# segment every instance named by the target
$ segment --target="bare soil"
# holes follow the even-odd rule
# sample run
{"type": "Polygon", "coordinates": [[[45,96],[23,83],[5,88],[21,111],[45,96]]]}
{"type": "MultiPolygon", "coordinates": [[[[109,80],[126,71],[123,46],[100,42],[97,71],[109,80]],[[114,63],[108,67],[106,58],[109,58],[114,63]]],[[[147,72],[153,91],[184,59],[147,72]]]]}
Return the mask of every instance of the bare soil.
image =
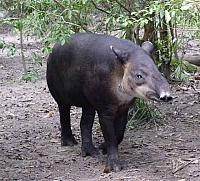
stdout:
{"type": "MultiPolygon", "coordinates": [[[[159,124],[145,124],[145,126],[138,126],[132,130],[127,129],[124,140],[118,149],[123,166],[123,170],[118,173],[111,173],[107,174],[103,173],[106,156],[101,154],[97,158],[85,157],[81,157],[80,140],[80,131],[79,126],[81,114],[81,110],[74,107],[71,112],[72,124],[73,133],[79,142],[78,146],[70,147],[61,147],[60,142],[60,134],[59,115],[57,110],[57,106],[50,94],[47,87],[45,78],[46,60],[43,60],[43,65],[40,72],[40,79],[35,83],[21,81],[22,69],[19,52],[13,57],[8,57],[5,51],[0,53],[0,180],[21,180],[19,181],[39,180],[43,181],[50,180],[69,181],[73,180],[90,181],[106,180],[141,181],[200,181],[200,91],[198,82],[193,82],[186,85],[173,85],[173,93],[176,98],[171,103],[157,104],[164,116],[159,120],[159,124]]],[[[41,51],[38,43],[29,40],[25,45],[25,55],[29,60],[31,52],[41,51]]],[[[93,133],[95,146],[97,146],[103,141],[97,118],[95,123],[93,133]]],[[[16,37],[3,31],[0,35],[11,42],[18,42],[16,37]]]]}

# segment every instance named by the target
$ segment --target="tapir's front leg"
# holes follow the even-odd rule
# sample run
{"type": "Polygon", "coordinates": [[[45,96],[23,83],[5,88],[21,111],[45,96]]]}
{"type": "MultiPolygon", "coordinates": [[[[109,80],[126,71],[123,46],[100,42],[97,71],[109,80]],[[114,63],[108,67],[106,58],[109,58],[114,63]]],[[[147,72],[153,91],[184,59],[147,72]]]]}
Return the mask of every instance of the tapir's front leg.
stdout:
{"type": "MultiPolygon", "coordinates": [[[[127,121],[128,111],[128,105],[127,107],[123,107],[119,109],[118,110],[118,111],[115,117],[114,124],[115,134],[117,141],[118,146],[122,141],[123,139],[126,126],[128,119],[127,121]]],[[[102,151],[103,154],[106,154],[107,152],[107,150],[105,142],[103,142],[99,147],[102,151]]]]}
{"type": "Polygon", "coordinates": [[[115,133],[114,125],[114,121],[116,114],[117,109],[110,109],[110,107],[107,107],[109,108],[99,111],[98,110],[99,119],[105,142],[106,147],[107,151],[107,161],[106,166],[104,170],[105,173],[107,173],[111,171],[117,172],[121,170],[121,167],[118,156],[118,146],[117,139],[115,133]]]}

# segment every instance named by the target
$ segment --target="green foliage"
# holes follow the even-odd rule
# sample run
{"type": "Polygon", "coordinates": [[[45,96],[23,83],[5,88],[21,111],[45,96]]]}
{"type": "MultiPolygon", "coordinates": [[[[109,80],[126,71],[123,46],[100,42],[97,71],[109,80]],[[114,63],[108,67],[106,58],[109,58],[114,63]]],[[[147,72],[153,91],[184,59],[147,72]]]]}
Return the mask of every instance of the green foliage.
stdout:
{"type": "Polygon", "coordinates": [[[10,4],[7,8],[16,18],[16,19],[9,22],[15,29],[19,31],[23,28],[24,36],[29,35],[36,36],[40,39],[43,45],[42,52],[47,53],[51,52],[51,45],[56,42],[60,42],[64,43],[67,36],[75,32],[79,32],[81,29],[86,30],[85,28],[90,21],[90,9],[87,5],[88,1],[84,0],[73,0],[75,1],[67,0],[63,1],[45,0],[39,0],[35,1],[29,0],[17,2],[19,1],[8,1],[5,3],[4,1],[0,1],[0,4],[2,4],[6,7],[6,4],[10,4]]]}
{"type": "Polygon", "coordinates": [[[14,56],[16,52],[16,45],[14,43],[10,43],[8,44],[3,40],[0,39],[0,48],[3,52],[4,51],[6,50],[7,52],[7,56],[14,56]]]}
{"type": "MultiPolygon", "coordinates": [[[[145,1],[117,0],[118,1],[110,0],[73,0],[75,1],[67,0],[41,0],[33,1],[31,0],[15,1],[8,0],[4,1],[0,0],[1,6],[15,16],[19,17],[21,11],[22,20],[11,21],[13,25],[17,30],[23,28],[25,35],[34,35],[41,39],[43,44],[43,52],[48,54],[51,49],[51,44],[58,41],[64,43],[67,36],[75,32],[84,31],[93,31],[111,33],[115,32],[121,36],[125,36],[127,32],[127,29],[134,29],[139,26],[141,33],[149,21],[155,20],[155,31],[159,31],[160,26],[159,25],[163,23],[162,18],[164,17],[167,24],[170,22],[174,25],[179,22],[180,26],[184,24],[199,27],[199,11],[197,7],[193,12],[194,7],[198,6],[198,1],[184,1],[178,0],[166,1],[162,3],[158,0],[145,1]]],[[[176,40],[174,40],[173,45],[176,40]]]]}
{"type": "MultiPolygon", "coordinates": [[[[181,11],[179,15],[179,23],[182,23],[187,28],[191,28],[195,29],[195,28],[199,29],[200,27],[200,1],[198,0],[187,0],[182,2],[181,11]]],[[[200,31],[194,31],[196,36],[199,38],[200,38],[200,31]]]]}
{"type": "Polygon", "coordinates": [[[42,58],[40,54],[35,52],[33,52],[32,55],[33,62],[35,66],[42,66],[42,58]]]}
{"type": "Polygon", "coordinates": [[[42,58],[40,53],[33,52],[32,55],[32,60],[31,65],[28,72],[22,75],[22,80],[27,81],[25,82],[30,81],[34,83],[39,79],[39,74],[40,68],[42,65],[42,58]]]}
{"type": "Polygon", "coordinates": [[[196,66],[193,65],[183,60],[179,60],[173,59],[171,63],[172,69],[173,69],[173,73],[171,75],[172,80],[179,81],[188,81],[189,79],[189,73],[195,73],[197,70],[196,66]]]}
{"type": "Polygon", "coordinates": [[[4,49],[5,47],[5,41],[4,41],[0,39],[0,49],[4,49]]]}
{"type": "Polygon", "coordinates": [[[25,74],[22,75],[22,80],[27,81],[25,82],[29,81],[35,83],[38,78],[38,71],[32,70],[34,71],[29,71],[25,74]]]}
{"type": "Polygon", "coordinates": [[[42,53],[50,53],[52,43],[59,42],[64,43],[67,36],[75,32],[79,32],[81,30],[88,30],[85,28],[90,21],[90,10],[87,6],[87,1],[79,0],[69,1],[71,0],[65,1],[42,0],[38,1],[30,1],[23,4],[26,9],[31,9],[31,13],[27,13],[24,24],[25,32],[28,34],[33,34],[42,39],[43,46],[42,53]]]}
{"type": "Polygon", "coordinates": [[[161,114],[159,110],[153,105],[152,104],[150,105],[143,100],[141,99],[136,99],[135,103],[132,108],[130,108],[129,112],[128,123],[128,127],[129,129],[133,129],[136,125],[143,123],[145,123],[151,120],[155,120],[161,118],[161,114]]]}

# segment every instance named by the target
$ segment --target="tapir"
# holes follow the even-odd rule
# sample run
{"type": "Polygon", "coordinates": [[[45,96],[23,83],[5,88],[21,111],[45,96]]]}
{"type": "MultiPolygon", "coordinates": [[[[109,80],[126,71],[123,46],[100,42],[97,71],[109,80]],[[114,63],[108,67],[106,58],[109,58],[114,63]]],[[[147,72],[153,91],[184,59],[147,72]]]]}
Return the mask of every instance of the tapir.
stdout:
{"type": "Polygon", "coordinates": [[[136,98],[142,98],[147,100],[162,101],[168,101],[172,99],[168,82],[161,74],[154,63],[151,54],[153,50],[153,44],[145,41],[141,47],[128,40],[118,38],[113,36],[93,33],[79,33],[74,35],[67,39],[64,45],[57,43],[54,45],[53,49],[48,58],[47,65],[47,82],[50,93],[57,102],[60,116],[61,132],[61,146],[70,146],[78,144],[72,133],[70,119],[70,110],[71,106],[82,107],[82,115],[80,123],[82,146],[82,155],[85,156],[89,155],[94,156],[99,152],[94,146],[92,140],[92,130],[95,114],[97,112],[104,139],[104,143],[99,146],[107,153],[107,160],[104,172],[108,172],[112,171],[117,172],[122,168],[119,160],[118,151],[118,146],[121,142],[123,138],[127,122],[128,109],[136,98]]]}

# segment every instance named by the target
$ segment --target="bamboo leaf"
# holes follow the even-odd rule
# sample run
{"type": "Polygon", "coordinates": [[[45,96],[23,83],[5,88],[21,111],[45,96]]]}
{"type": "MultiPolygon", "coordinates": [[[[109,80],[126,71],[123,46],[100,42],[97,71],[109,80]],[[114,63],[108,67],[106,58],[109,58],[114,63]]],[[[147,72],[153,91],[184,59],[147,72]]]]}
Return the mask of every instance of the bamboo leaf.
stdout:
{"type": "Polygon", "coordinates": [[[171,19],[171,18],[170,14],[168,10],[165,10],[165,17],[166,23],[169,23],[171,19]]]}

